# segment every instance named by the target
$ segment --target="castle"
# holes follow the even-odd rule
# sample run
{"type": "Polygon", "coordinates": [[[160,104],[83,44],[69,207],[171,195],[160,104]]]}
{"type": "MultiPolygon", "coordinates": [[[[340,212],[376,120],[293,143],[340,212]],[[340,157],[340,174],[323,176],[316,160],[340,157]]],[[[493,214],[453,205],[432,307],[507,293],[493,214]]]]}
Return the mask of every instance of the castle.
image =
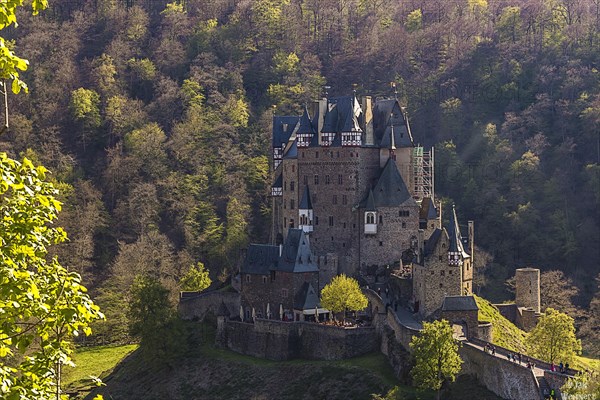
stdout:
{"type": "Polygon", "coordinates": [[[274,116],[272,142],[273,184],[271,188],[273,220],[271,245],[251,245],[245,262],[241,269],[242,304],[247,315],[251,308],[262,315],[267,315],[267,307],[288,305],[284,313],[301,313],[300,309],[294,307],[291,298],[301,303],[301,288],[306,289],[305,283],[318,292],[337,274],[364,275],[369,267],[402,265],[408,279],[412,279],[412,293],[408,296],[414,311],[424,318],[440,309],[446,296],[468,295],[472,293],[473,265],[473,222],[468,222],[468,237],[464,240],[453,208],[447,228],[442,226],[441,204],[434,199],[434,152],[415,144],[406,113],[397,99],[376,99],[366,96],[360,101],[353,96],[325,98],[305,107],[302,116],[274,116]],[[280,268],[284,263],[279,257],[297,253],[298,241],[308,252],[294,261],[303,264],[302,257],[310,260],[310,273],[294,274],[295,269],[280,268]],[[276,274],[289,274],[303,278],[276,279],[276,274]],[[281,286],[297,279],[302,280],[289,287],[281,286]],[[271,261],[265,262],[266,252],[273,255],[271,261]],[[289,298],[283,302],[282,293],[289,298]]]}

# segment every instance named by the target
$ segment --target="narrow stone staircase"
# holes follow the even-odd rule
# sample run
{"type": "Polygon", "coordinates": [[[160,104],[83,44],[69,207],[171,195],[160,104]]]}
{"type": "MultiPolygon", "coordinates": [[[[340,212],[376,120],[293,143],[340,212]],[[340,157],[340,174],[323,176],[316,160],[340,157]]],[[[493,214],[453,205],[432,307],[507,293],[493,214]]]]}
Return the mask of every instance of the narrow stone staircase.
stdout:
{"type": "Polygon", "coordinates": [[[549,398],[550,391],[550,387],[547,381],[544,376],[535,376],[538,381],[540,389],[540,393],[541,399],[545,399],[549,398]]]}

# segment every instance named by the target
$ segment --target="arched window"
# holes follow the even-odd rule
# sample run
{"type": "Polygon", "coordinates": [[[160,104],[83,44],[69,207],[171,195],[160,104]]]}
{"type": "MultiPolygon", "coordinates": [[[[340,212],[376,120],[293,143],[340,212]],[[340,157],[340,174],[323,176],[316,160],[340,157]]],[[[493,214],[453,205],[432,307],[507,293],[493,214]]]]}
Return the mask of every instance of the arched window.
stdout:
{"type": "Polygon", "coordinates": [[[371,212],[370,212],[366,214],[366,223],[369,224],[375,224],[375,214],[371,212]]]}

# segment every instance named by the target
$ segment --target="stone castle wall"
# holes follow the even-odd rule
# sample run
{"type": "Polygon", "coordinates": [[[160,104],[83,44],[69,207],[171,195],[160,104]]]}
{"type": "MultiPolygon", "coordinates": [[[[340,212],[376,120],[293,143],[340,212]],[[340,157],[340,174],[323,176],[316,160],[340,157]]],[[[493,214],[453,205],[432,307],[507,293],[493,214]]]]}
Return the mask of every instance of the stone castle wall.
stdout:
{"type": "Polygon", "coordinates": [[[235,321],[225,321],[217,334],[219,344],[239,353],[256,357],[279,361],[300,358],[318,360],[337,360],[349,358],[375,351],[379,348],[379,338],[374,327],[343,328],[319,324],[299,322],[287,322],[271,320],[256,319],[255,323],[247,323],[235,321]]]}
{"type": "Polygon", "coordinates": [[[391,264],[400,260],[403,252],[411,247],[411,241],[417,241],[416,231],[418,233],[419,221],[419,208],[416,204],[412,206],[384,207],[377,208],[377,234],[373,235],[364,235],[364,218],[360,218],[361,250],[361,263],[367,265],[380,265],[391,264]],[[402,210],[409,213],[408,217],[400,216],[402,210]]]}
{"type": "Polygon", "coordinates": [[[523,365],[499,358],[480,350],[469,343],[463,343],[463,346],[458,350],[463,362],[461,374],[467,374],[475,376],[479,382],[502,398],[514,400],[533,400],[540,399],[540,390],[536,379],[532,371],[523,365]]]}
{"type": "Polygon", "coordinates": [[[190,292],[182,292],[178,308],[179,314],[182,319],[189,320],[196,319],[201,321],[210,313],[217,315],[220,306],[223,301],[231,316],[235,316],[239,315],[240,301],[240,295],[236,292],[211,291],[206,293],[190,292]]]}

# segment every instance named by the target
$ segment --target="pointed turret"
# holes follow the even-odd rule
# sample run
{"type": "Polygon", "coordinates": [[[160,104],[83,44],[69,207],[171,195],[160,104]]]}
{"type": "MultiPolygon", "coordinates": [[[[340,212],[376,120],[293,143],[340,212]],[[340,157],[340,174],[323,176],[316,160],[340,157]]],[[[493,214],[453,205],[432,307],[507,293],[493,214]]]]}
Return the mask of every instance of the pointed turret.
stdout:
{"type": "Polygon", "coordinates": [[[458,225],[458,221],[456,215],[455,207],[453,204],[448,231],[449,242],[448,251],[448,260],[450,265],[462,265],[464,256],[467,256],[464,250],[460,229],[458,225]]]}
{"type": "Polygon", "coordinates": [[[310,194],[309,186],[307,185],[303,193],[299,206],[299,222],[300,220],[299,228],[303,230],[307,234],[313,231],[313,209],[312,202],[310,194]]]}
{"type": "Polygon", "coordinates": [[[307,106],[305,104],[303,114],[300,119],[298,129],[296,135],[298,142],[298,147],[308,147],[313,137],[316,133],[316,129],[315,129],[311,120],[307,106]]]}

